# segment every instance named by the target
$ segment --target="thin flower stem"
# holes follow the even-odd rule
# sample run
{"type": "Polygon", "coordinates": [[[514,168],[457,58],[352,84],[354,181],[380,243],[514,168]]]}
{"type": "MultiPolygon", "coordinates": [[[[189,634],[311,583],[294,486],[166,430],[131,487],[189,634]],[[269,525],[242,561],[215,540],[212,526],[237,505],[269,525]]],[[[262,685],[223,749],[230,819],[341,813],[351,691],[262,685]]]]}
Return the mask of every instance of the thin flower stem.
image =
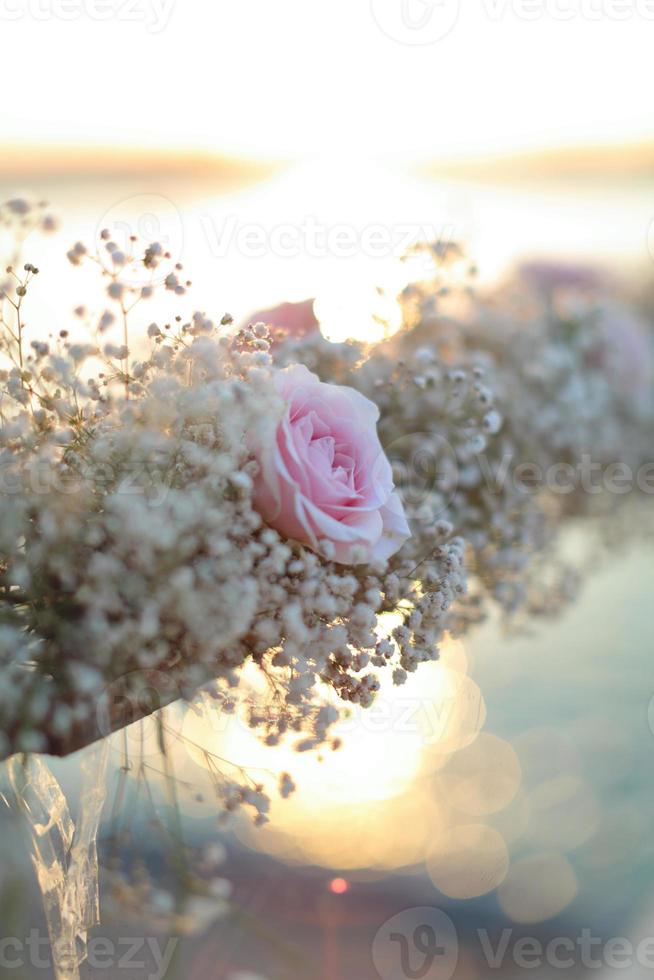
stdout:
{"type": "MultiPolygon", "coordinates": [[[[121,302],[121,308],[123,320],[123,334],[124,344],[126,351],[129,351],[129,339],[128,310],[123,302],[121,302]]],[[[126,361],[124,370],[125,378],[125,397],[128,401],[130,396],[129,389],[129,366],[128,355],[126,355],[126,361]]]]}

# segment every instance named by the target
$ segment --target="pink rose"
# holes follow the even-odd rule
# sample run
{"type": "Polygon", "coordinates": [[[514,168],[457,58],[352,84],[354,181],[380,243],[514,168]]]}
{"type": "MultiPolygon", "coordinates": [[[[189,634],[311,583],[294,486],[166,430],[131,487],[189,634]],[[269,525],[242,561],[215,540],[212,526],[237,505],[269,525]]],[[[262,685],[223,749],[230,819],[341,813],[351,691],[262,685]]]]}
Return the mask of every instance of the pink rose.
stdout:
{"type": "Polygon", "coordinates": [[[594,291],[606,284],[606,275],[599,269],[593,266],[544,260],[523,263],[518,270],[520,275],[529,281],[532,285],[545,293],[551,293],[558,289],[569,289],[585,291],[594,291]]]}
{"type": "Polygon", "coordinates": [[[651,335],[646,324],[633,312],[618,305],[604,307],[599,319],[599,341],[597,347],[591,353],[591,363],[605,373],[621,393],[639,398],[647,396],[650,392],[654,375],[654,366],[651,335]]]}
{"type": "Polygon", "coordinates": [[[352,388],[322,382],[303,365],[294,365],[275,373],[275,386],[285,405],[285,411],[276,431],[275,441],[254,447],[260,470],[255,482],[255,504],[266,522],[286,537],[294,539],[340,563],[350,564],[388,558],[398,550],[411,533],[393,482],[391,467],[379,441],[376,426],[379,415],[377,406],[352,388]]]}
{"type": "Polygon", "coordinates": [[[286,338],[300,339],[319,330],[319,323],[314,312],[314,299],[308,299],[300,302],[285,302],[273,308],[258,311],[248,318],[247,323],[250,324],[261,321],[273,329],[273,340],[282,340],[286,338]]]}

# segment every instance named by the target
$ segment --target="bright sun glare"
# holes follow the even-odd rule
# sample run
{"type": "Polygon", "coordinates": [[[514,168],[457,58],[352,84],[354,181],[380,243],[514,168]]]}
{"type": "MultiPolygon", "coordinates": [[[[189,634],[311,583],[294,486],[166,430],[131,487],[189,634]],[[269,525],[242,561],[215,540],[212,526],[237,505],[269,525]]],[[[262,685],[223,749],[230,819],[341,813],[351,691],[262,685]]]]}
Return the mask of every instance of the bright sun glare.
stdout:
{"type": "MultiPolygon", "coordinates": [[[[467,661],[462,643],[449,639],[443,644],[440,662],[427,665],[398,689],[386,675],[380,677],[382,686],[374,707],[366,710],[356,707],[334,727],[333,736],[342,742],[336,752],[326,748],[317,759],[314,752],[297,752],[293,738],[275,747],[264,746],[246,722],[245,707],[231,717],[213,710],[185,713],[176,752],[179,770],[188,773],[189,758],[199,768],[199,780],[206,771],[205,750],[246,769],[250,774],[290,771],[299,789],[275,811],[274,827],[262,828],[252,838],[248,825],[239,829],[249,843],[288,856],[299,851],[333,867],[356,867],[362,856],[359,833],[354,834],[345,855],[342,838],[332,849],[334,820],[344,818],[361,826],[368,819],[383,823],[387,830],[374,845],[378,853],[371,855],[372,842],[367,845],[367,859],[391,865],[406,859],[397,849],[393,827],[408,797],[422,797],[430,774],[441,769],[455,753],[473,743],[484,721],[484,705],[477,685],[466,675],[467,661]]],[[[244,680],[261,711],[271,697],[260,670],[245,671],[244,680]]]]}

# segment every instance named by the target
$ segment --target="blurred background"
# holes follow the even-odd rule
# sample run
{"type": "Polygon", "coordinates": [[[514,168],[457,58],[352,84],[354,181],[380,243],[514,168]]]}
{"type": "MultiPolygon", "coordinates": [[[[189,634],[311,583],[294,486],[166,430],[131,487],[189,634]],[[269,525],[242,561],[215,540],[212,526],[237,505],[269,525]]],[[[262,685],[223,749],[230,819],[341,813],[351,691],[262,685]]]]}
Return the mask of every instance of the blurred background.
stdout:
{"type": "MultiPolygon", "coordinates": [[[[483,283],[495,283],[520,261],[579,263],[604,269],[607,278],[651,290],[654,277],[654,118],[651,95],[654,8],[644,0],[480,0],[334,0],[330,3],[251,0],[3,0],[0,189],[3,199],[24,195],[48,200],[61,219],[55,234],[26,242],[24,256],[42,269],[29,315],[52,330],[76,329],[71,307],[94,302],[98,280],[69,266],[65,252],[77,240],[93,243],[106,226],[116,242],[133,234],[163,242],[193,281],[193,304],[215,316],[228,311],[239,321],[259,308],[311,298],[326,337],[376,339],[384,323],[400,323],[395,297],[410,274],[400,257],[415,242],[434,240],[462,242],[483,283]]],[[[513,976],[528,970],[515,951],[519,938],[571,940],[575,949],[567,966],[530,963],[536,976],[610,974],[616,968],[605,944],[624,936],[636,945],[652,933],[654,851],[651,840],[654,697],[651,614],[652,554],[644,546],[606,554],[578,602],[556,621],[538,623],[528,634],[506,635],[499,621],[486,623],[464,644],[450,640],[440,663],[427,667],[405,688],[383,690],[376,716],[345,720],[341,750],[322,760],[257,745],[237,718],[217,725],[208,713],[180,715],[177,770],[187,789],[178,798],[185,840],[199,846],[222,840],[227,852],[220,872],[233,883],[235,913],[207,919],[205,928],[185,938],[167,976],[247,980],[252,977],[346,980],[513,976]],[[275,806],[270,825],[257,829],[242,821],[225,830],[206,802],[207,748],[241,766],[293,773],[299,793],[275,806]],[[449,953],[403,974],[393,972],[389,950],[432,926],[449,953]],[[584,929],[598,939],[582,956],[584,929]],[[457,934],[458,955],[453,955],[448,922],[457,934]]],[[[138,855],[154,850],[151,821],[170,815],[171,803],[153,765],[150,803],[121,774],[121,743],[113,750],[100,864],[110,866],[109,845],[128,822],[138,855]]],[[[3,809],[0,875],[6,935],[44,928],[39,895],[17,821],[3,809]]],[[[155,976],[146,954],[142,966],[84,967],[89,978],[155,976]]],[[[133,936],[134,920],[115,900],[102,936],[133,936]]],[[[52,767],[74,801],[78,758],[52,767]]],[[[5,974],[28,978],[53,975],[47,967],[22,966],[5,974]]],[[[627,977],[649,976],[654,960],[649,963],[620,970],[627,977]]],[[[147,306],[143,326],[162,312],[147,306]]]]}

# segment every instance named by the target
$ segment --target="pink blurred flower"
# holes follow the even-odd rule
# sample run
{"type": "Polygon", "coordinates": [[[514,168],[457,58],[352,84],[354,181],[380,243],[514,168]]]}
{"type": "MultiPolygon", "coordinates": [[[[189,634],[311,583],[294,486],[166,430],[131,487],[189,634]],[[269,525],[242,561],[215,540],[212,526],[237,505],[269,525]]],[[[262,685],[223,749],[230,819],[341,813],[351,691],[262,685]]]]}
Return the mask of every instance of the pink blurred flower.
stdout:
{"type": "Polygon", "coordinates": [[[592,352],[591,363],[606,374],[620,392],[641,397],[650,392],[654,379],[654,363],[653,342],[650,329],[633,312],[618,305],[604,307],[600,316],[597,348],[592,352]]]}
{"type": "Polygon", "coordinates": [[[523,263],[518,270],[520,277],[526,280],[534,287],[545,293],[550,293],[558,289],[567,289],[585,291],[592,291],[598,289],[602,286],[604,278],[600,270],[596,267],[570,263],[541,260],[536,260],[523,263]]]}
{"type": "Polygon", "coordinates": [[[379,441],[376,426],[379,415],[377,406],[354,389],[322,382],[303,365],[294,365],[275,373],[275,385],[286,407],[277,429],[275,442],[254,447],[260,470],[255,482],[255,503],[265,521],[285,536],[296,540],[340,563],[353,564],[388,558],[396,552],[410,535],[402,504],[394,486],[391,467],[379,441]]]}
{"type": "Polygon", "coordinates": [[[258,311],[246,319],[248,324],[262,322],[273,328],[273,334],[280,333],[279,339],[284,339],[284,335],[295,339],[299,339],[319,330],[319,323],[314,312],[314,298],[298,302],[284,302],[275,307],[258,311]]]}

